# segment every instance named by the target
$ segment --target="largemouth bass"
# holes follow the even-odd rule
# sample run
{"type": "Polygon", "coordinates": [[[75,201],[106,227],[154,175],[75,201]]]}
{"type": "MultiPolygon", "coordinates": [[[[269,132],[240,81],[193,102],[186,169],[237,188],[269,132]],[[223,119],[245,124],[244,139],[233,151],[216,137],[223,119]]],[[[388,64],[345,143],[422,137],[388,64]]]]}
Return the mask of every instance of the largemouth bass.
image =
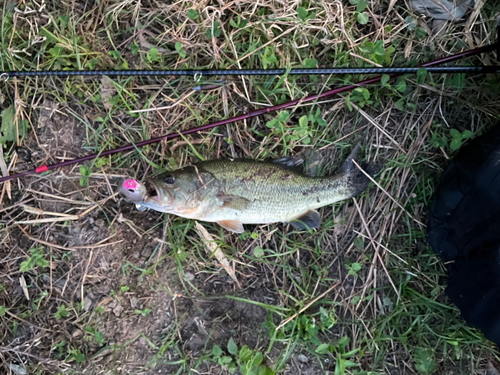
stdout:
{"type": "Polygon", "coordinates": [[[243,224],[268,224],[281,222],[288,223],[298,229],[317,228],[321,225],[321,217],[316,209],[336,202],[354,197],[366,189],[370,180],[365,174],[373,175],[375,171],[374,164],[358,163],[365,173],[355,166],[353,162],[357,154],[358,147],[357,146],[343,164],[338,174],[327,177],[308,177],[297,171],[295,167],[288,167],[286,158],[273,162],[266,162],[244,159],[207,161],[166,173],[156,178],[148,178],[146,183],[139,182],[134,179],[127,179],[120,185],[120,191],[127,201],[134,202],[139,210],[152,209],[186,218],[209,222],[216,222],[229,231],[240,233],[244,231],[243,224]]]}

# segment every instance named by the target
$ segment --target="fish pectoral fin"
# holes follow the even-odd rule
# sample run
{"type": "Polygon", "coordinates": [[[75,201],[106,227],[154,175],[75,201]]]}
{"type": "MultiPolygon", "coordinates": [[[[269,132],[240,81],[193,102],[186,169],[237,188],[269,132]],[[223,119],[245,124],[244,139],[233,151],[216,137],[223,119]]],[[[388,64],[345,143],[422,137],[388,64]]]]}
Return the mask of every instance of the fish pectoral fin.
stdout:
{"type": "Polygon", "coordinates": [[[321,221],[321,217],[318,211],[314,210],[311,210],[295,219],[288,224],[292,225],[295,229],[309,229],[319,228],[321,221]]]}
{"type": "Polygon", "coordinates": [[[244,229],[242,223],[238,220],[224,220],[216,222],[224,228],[230,231],[237,233],[243,233],[244,229]]]}
{"type": "Polygon", "coordinates": [[[238,210],[243,210],[247,208],[250,201],[247,199],[243,197],[234,195],[226,195],[222,193],[218,194],[218,198],[223,202],[222,206],[224,207],[231,208],[238,210]]]}

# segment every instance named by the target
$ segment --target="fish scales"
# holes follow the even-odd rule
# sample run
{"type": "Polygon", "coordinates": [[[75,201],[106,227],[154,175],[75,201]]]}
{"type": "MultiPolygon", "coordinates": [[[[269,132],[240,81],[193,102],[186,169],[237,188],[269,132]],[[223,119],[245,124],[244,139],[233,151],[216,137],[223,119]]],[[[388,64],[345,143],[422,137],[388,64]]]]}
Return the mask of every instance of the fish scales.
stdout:
{"type": "MultiPolygon", "coordinates": [[[[277,164],[243,160],[217,160],[201,163],[199,167],[200,172],[205,171],[211,174],[215,180],[215,184],[222,190],[223,194],[242,197],[250,201],[244,212],[229,208],[222,208],[211,214],[206,218],[216,221],[231,217],[239,218],[244,223],[251,224],[260,223],[287,222],[310,210],[334,203],[349,197],[350,193],[348,184],[344,176],[340,175],[331,177],[315,178],[305,176],[292,170],[286,169],[277,164]]],[[[203,186],[200,191],[203,195],[203,186]]]]}

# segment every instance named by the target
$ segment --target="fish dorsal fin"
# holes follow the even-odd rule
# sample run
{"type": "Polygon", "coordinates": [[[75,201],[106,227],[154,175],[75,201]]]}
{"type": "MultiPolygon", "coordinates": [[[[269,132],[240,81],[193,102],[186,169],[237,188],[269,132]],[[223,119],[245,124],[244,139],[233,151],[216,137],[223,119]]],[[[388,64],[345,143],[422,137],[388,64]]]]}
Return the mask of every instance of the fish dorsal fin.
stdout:
{"type": "Polygon", "coordinates": [[[247,208],[250,201],[247,199],[243,197],[234,195],[229,195],[222,193],[220,193],[216,196],[223,202],[222,206],[225,207],[230,208],[241,211],[247,208]]]}
{"type": "Polygon", "coordinates": [[[360,147],[361,146],[357,143],[347,158],[344,162],[341,168],[341,172],[348,173],[355,169],[356,167],[352,161],[357,159],[360,147]]]}
{"type": "Polygon", "coordinates": [[[273,163],[278,165],[285,169],[300,173],[303,173],[303,169],[304,158],[300,155],[292,155],[294,156],[289,156],[274,160],[273,159],[273,163]]]}
{"type": "Polygon", "coordinates": [[[239,233],[243,233],[244,229],[242,223],[238,220],[224,220],[216,222],[224,228],[232,232],[239,233]]]}
{"type": "Polygon", "coordinates": [[[319,228],[321,221],[321,217],[318,211],[314,210],[310,210],[290,222],[290,225],[297,229],[308,229],[319,228]]]}

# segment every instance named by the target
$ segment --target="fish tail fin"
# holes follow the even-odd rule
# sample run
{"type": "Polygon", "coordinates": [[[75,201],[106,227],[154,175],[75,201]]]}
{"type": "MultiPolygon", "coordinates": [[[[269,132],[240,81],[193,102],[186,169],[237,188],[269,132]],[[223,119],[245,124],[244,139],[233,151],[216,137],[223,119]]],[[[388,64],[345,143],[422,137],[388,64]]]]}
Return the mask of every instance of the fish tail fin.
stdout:
{"type": "Polygon", "coordinates": [[[341,172],[344,176],[345,182],[349,190],[350,197],[354,197],[366,190],[371,180],[368,176],[372,178],[381,170],[381,165],[376,163],[360,162],[356,160],[357,158],[360,146],[357,144],[343,164],[341,168],[341,172]]]}

